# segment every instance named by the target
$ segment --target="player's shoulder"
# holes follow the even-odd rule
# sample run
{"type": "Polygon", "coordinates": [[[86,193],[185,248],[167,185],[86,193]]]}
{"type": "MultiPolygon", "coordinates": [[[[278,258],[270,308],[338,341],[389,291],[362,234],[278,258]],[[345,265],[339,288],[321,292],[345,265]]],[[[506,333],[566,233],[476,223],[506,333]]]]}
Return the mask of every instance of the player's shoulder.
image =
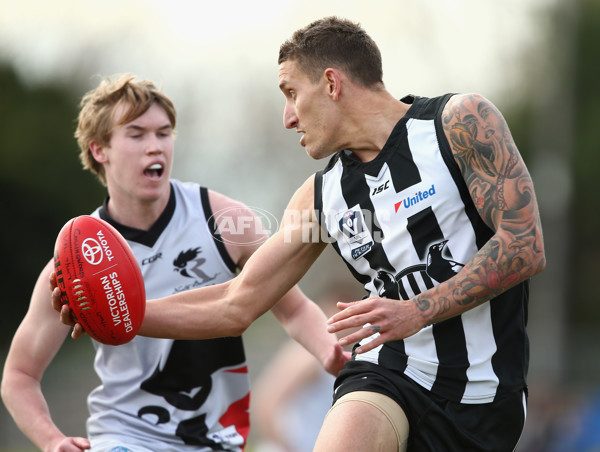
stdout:
{"type": "Polygon", "coordinates": [[[213,213],[219,211],[230,210],[230,214],[235,215],[238,211],[247,211],[248,207],[242,202],[232,198],[224,194],[194,182],[186,181],[182,181],[175,179],[171,179],[170,182],[175,191],[176,197],[178,192],[182,196],[184,192],[192,196],[198,196],[199,191],[203,197],[203,203],[208,201],[210,209],[213,213]]]}
{"type": "Polygon", "coordinates": [[[211,189],[207,189],[207,194],[211,209],[213,213],[218,212],[223,212],[227,211],[229,215],[236,216],[243,214],[247,214],[252,210],[245,203],[230,197],[224,194],[211,189]]]}
{"type": "Polygon", "coordinates": [[[460,111],[471,111],[476,113],[481,107],[483,105],[493,106],[492,102],[481,94],[477,93],[458,93],[450,95],[443,109],[446,114],[455,114],[460,111]]]}
{"type": "Polygon", "coordinates": [[[296,190],[289,203],[288,209],[293,208],[304,210],[305,209],[312,209],[314,204],[315,182],[315,174],[310,175],[302,185],[296,190]]]}
{"type": "Polygon", "coordinates": [[[213,215],[217,221],[220,236],[229,255],[238,268],[242,268],[252,254],[268,237],[272,231],[263,224],[263,220],[275,229],[276,218],[263,209],[255,209],[238,200],[216,191],[207,189],[208,198],[213,215]]]}

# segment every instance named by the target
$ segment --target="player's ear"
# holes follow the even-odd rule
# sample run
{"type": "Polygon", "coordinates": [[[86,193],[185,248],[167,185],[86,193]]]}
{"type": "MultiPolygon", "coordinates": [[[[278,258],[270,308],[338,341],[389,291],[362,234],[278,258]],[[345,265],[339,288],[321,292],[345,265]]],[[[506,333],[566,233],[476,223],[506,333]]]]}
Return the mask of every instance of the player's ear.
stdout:
{"type": "Polygon", "coordinates": [[[326,82],[327,90],[328,95],[332,97],[333,100],[338,100],[341,90],[341,77],[339,71],[333,68],[327,68],[323,74],[326,82]]]}
{"type": "Polygon", "coordinates": [[[99,163],[106,163],[108,159],[105,150],[104,146],[103,146],[99,144],[94,141],[92,141],[89,146],[90,152],[95,160],[99,163]]]}

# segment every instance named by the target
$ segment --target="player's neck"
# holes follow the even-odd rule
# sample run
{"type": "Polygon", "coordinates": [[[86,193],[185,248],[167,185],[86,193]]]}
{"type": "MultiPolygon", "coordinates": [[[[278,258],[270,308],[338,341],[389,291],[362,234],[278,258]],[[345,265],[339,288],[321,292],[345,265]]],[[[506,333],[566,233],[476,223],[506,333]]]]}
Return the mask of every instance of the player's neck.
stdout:
{"type": "Polygon", "coordinates": [[[377,96],[369,102],[361,104],[363,107],[357,114],[355,120],[352,125],[354,132],[352,136],[352,143],[345,148],[351,151],[355,158],[364,162],[372,160],[377,156],[387,141],[392,131],[398,122],[406,113],[409,106],[395,99],[386,91],[384,94],[377,96]]]}
{"type": "Polygon", "coordinates": [[[170,190],[166,194],[156,199],[151,199],[147,200],[131,197],[115,195],[111,195],[108,202],[108,210],[111,217],[120,224],[145,231],[149,230],[163,212],[169,200],[170,190]]]}

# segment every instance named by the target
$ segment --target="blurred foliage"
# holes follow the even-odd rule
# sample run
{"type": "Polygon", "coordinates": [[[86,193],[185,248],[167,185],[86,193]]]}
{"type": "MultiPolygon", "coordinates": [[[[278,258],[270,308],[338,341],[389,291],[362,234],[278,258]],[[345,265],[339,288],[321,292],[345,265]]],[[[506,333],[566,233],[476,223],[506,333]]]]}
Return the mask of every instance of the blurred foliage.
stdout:
{"type": "MultiPolygon", "coordinates": [[[[573,169],[574,191],[572,210],[574,221],[573,228],[576,232],[573,237],[572,261],[574,269],[572,298],[566,301],[570,309],[571,321],[580,324],[597,324],[600,317],[600,305],[595,287],[596,273],[599,269],[600,244],[597,235],[600,230],[600,203],[598,199],[600,162],[600,140],[598,133],[600,126],[600,84],[597,79],[600,65],[600,2],[596,0],[582,0],[582,6],[577,33],[577,41],[575,64],[573,71],[575,90],[574,148],[572,165],[573,169]]],[[[556,99],[557,108],[560,108],[560,99],[556,99]]]]}
{"type": "Polygon", "coordinates": [[[102,201],[105,191],[92,175],[82,170],[78,157],[78,148],[73,135],[75,129],[79,93],[74,93],[72,87],[53,85],[30,87],[23,84],[10,66],[0,66],[0,135],[2,139],[2,161],[0,165],[0,207],[4,219],[1,224],[0,244],[4,257],[2,280],[4,302],[10,305],[10,315],[0,316],[0,345],[8,344],[27,309],[32,289],[40,270],[52,256],[54,243],[59,230],[67,220],[77,215],[89,213],[102,201]]]}

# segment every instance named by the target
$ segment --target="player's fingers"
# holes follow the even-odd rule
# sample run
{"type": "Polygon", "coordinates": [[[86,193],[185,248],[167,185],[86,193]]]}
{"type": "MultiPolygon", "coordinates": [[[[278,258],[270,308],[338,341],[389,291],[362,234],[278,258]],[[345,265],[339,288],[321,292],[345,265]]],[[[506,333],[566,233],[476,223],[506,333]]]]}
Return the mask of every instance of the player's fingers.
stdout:
{"type": "Polygon", "coordinates": [[[355,353],[360,354],[365,353],[381,345],[386,341],[383,337],[384,336],[379,335],[379,336],[375,338],[371,341],[365,344],[358,347],[354,350],[355,353]]]}
{"type": "Polygon", "coordinates": [[[85,332],[82,326],[78,323],[77,323],[73,326],[73,330],[71,334],[72,339],[78,339],[84,335],[86,333],[85,332]]]}
{"type": "Polygon", "coordinates": [[[90,449],[91,446],[89,441],[87,438],[79,437],[73,437],[73,440],[74,444],[82,450],[85,450],[90,449]]]}
{"type": "Polygon", "coordinates": [[[342,347],[351,344],[358,342],[375,334],[379,332],[380,329],[379,326],[375,326],[367,325],[355,332],[344,337],[340,338],[339,342],[342,347]]]}
{"type": "Polygon", "coordinates": [[[60,308],[60,321],[64,324],[70,326],[74,326],[75,323],[71,315],[71,312],[69,307],[67,304],[63,304],[60,308]]]}
{"type": "Polygon", "coordinates": [[[60,288],[56,287],[52,290],[52,294],[51,299],[53,309],[59,312],[60,312],[63,304],[62,301],[60,288]]]}
{"type": "Polygon", "coordinates": [[[55,272],[51,272],[49,275],[49,280],[50,288],[51,292],[53,289],[57,287],[56,279],[56,275],[55,272]]]}
{"type": "Polygon", "coordinates": [[[352,329],[360,327],[369,322],[365,315],[355,315],[348,318],[344,318],[337,320],[333,319],[333,318],[328,321],[327,331],[330,333],[336,333],[348,329],[352,329]]]}
{"type": "Polygon", "coordinates": [[[352,302],[348,303],[342,302],[337,302],[337,308],[341,310],[329,318],[327,323],[331,324],[346,319],[350,318],[357,315],[368,311],[369,307],[366,303],[360,302],[352,302]]]}

